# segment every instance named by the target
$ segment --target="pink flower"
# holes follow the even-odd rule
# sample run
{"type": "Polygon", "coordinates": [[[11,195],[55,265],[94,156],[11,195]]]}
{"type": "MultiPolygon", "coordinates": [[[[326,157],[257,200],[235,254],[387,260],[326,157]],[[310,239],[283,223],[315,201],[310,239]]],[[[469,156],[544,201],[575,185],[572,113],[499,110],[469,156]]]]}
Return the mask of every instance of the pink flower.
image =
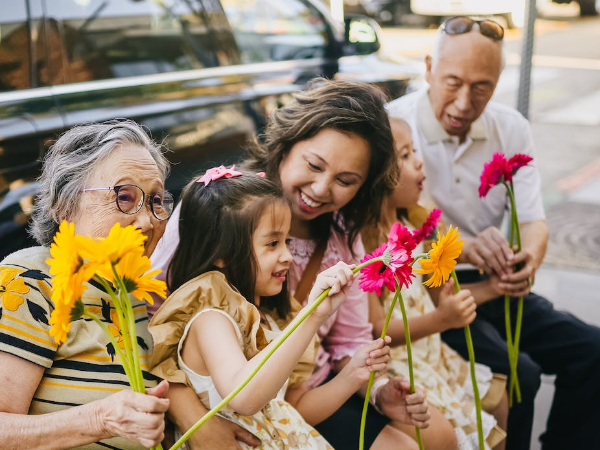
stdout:
{"type": "Polygon", "coordinates": [[[424,223],[421,228],[414,231],[413,236],[416,244],[418,244],[428,237],[436,228],[440,220],[441,214],[441,210],[436,208],[432,210],[429,216],[424,223]]]}
{"type": "MultiPolygon", "coordinates": [[[[381,296],[382,291],[384,284],[390,291],[395,292],[394,272],[381,261],[378,261],[361,269],[361,275],[359,279],[359,287],[365,292],[375,292],[377,296],[381,296]]],[[[365,262],[374,258],[382,255],[387,247],[388,243],[383,243],[380,247],[376,248],[371,254],[366,254],[360,262],[365,262]]]]}
{"type": "Polygon", "coordinates": [[[195,182],[203,182],[207,186],[211,182],[223,177],[228,178],[237,177],[242,175],[242,173],[235,170],[235,165],[232,165],[231,168],[227,168],[221,164],[221,166],[212,168],[206,171],[204,175],[195,182]]]}
{"type": "Polygon", "coordinates": [[[503,153],[496,152],[490,162],[484,164],[484,168],[480,177],[479,196],[481,197],[485,197],[491,188],[503,181],[503,177],[507,170],[507,161],[503,153]]]}
{"type": "Polygon", "coordinates": [[[255,174],[259,177],[264,178],[266,177],[266,176],[265,172],[259,172],[255,174]]]}
{"type": "Polygon", "coordinates": [[[534,159],[530,156],[525,154],[516,154],[510,158],[507,162],[507,166],[505,174],[505,181],[512,181],[512,176],[522,167],[526,165],[534,159]]]}

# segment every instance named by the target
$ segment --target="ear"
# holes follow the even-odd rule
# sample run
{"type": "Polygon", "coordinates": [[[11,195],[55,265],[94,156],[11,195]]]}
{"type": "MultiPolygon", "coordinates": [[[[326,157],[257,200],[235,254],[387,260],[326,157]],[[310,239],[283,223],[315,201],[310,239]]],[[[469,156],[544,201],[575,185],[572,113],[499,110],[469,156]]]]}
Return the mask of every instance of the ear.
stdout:
{"type": "Polygon", "coordinates": [[[431,55],[427,55],[425,58],[426,69],[426,73],[425,77],[426,81],[430,84],[433,76],[432,71],[432,59],[431,55]]]}
{"type": "Polygon", "coordinates": [[[221,259],[220,259],[215,262],[215,266],[221,269],[225,268],[225,264],[223,260],[221,259]]]}

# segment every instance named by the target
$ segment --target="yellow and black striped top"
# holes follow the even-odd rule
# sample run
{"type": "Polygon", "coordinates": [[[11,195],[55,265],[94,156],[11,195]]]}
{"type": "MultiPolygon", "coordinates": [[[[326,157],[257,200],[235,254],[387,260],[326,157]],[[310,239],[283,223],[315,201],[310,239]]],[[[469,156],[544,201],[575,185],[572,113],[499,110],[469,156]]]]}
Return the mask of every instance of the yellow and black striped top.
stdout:
{"type": "MultiPolygon", "coordinates": [[[[0,350],[22,358],[45,368],[44,375],[30,405],[29,414],[44,414],[92,402],[129,387],[127,378],[112,345],[98,324],[88,319],[81,318],[73,322],[66,342],[58,347],[49,334],[49,319],[53,306],[51,299],[51,283],[48,266],[45,261],[51,256],[47,247],[32,247],[12,254],[0,263],[0,350]]],[[[145,303],[132,299],[132,304],[135,317],[139,351],[146,387],[156,386],[156,378],[147,371],[152,349],[152,341],[148,329],[148,321],[145,303]]],[[[119,331],[112,319],[114,310],[108,300],[109,296],[96,286],[90,284],[83,297],[84,306],[103,320],[112,332],[117,343],[121,344],[119,331]]],[[[114,438],[78,448],[85,449],[142,449],[139,444],[119,438],[114,438]]],[[[68,431],[67,423],[64,432],[68,431]]]]}

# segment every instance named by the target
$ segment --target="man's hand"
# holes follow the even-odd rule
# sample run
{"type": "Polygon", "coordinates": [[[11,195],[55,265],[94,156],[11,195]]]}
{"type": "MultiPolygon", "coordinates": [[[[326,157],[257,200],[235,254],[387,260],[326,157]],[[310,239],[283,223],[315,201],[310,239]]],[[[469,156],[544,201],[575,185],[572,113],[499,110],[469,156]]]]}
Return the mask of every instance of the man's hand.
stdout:
{"type": "Polygon", "coordinates": [[[536,268],[533,257],[530,252],[525,249],[517,253],[515,248],[515,255],[510,264],[510,270],[508,274],[500,277],[498,288],[506,295],[514,297],[520,297],[529,294],[530,290],[535,278],[536,268]]]}
{"type": "Polygon", "coordinates": [[[477,267],[490,275],[496,273],[501,277],[509,274],[514,254],[507,240],[496,227],[489,227],[481,232],[474,238],[465,238],[464,242],[464,246],[460,262],[467,262],[477,267]]]}
{"type": "Polygon", "coordinates": [[[429,424],[430,415],[428,411],[428,405],[423,393],[419,392],[410,395],[410,386],[409,381],[399,377],[394,377],[378,390],[376,400],[377,406],[382,413],[391,419],[403,423],[421,428],[427,428],[429,424]]]}

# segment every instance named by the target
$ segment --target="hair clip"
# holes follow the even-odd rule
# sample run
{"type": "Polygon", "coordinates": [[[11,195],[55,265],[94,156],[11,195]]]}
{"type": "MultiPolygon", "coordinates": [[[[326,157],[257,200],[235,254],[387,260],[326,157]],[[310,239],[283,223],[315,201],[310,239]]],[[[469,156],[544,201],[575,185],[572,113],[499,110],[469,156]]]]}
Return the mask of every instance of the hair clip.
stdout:
{"type": "Polygon", "coordinates": [[[242,173],[235,170],[235,165],[232,165],[230,169],[222,165],[221,166],[212,168],[207,170],[203,176],[196,180],[197,183],[203,182],[207,186],[212,181],[214,181],[223,177],[228,178],[237,177],[242,175],[242,173]]]}
{"type": "Polygon", "coordinates": [[[256,176],[263,178],[265,178],[266,175],[265,172],[259,172],[255,174],[258,175],[256,176]]]}

